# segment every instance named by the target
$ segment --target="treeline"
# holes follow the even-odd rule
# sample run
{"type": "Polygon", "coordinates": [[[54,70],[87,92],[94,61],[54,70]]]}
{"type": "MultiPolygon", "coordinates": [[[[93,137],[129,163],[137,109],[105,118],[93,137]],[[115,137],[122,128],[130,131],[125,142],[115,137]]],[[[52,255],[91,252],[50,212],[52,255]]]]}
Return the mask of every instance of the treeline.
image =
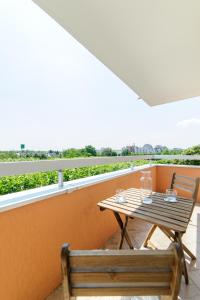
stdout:
{"type": "Polygon", "coordinates": [[[109,147],[103,148],[99,151],[93,146],[92,145],[88,145],[83,148],[78,149],[76,148],[71,148],[61,151],[57,151],[52,150],[46,151],[34,151],[30,150],[16,151],[0,151],[0,161],[4,161],[29,160],[35,160],[54,159],[71,158],[82,157],[103,156],[116,156],[118,155],[116,151],[109,147]]]}
{"type": "MultiPolygon", "coordinates": [[[[78,149],[76,148],[72,148],[61,151],[54,150],[44,151],[33,151],[29,150],[17,151],[0,151],[0,161],[5,161],[28,160],[36,160],[53,159],[72,158],[81,157],[104,156],[115,156],[119,155],[123,156],[140,155],[147,155],[144,153],[138,153],[130,152],[127,147],[123,148],[120,153],[118,153],[110,147],[102,148],[101,150],[97,150],[94,146],[88,145],[83,148],[78,149]]],[[[183,150],[171,150],[165,147],[162,152],[156,154],[166,155],[175,155],[179,154],[192,155],[200,155],[200,145],[197,145],[190,148],[183,150]]],[[[156,153],[147,153],[150,154],[154,154],[156,153]]]]}
{"type": "Polygon", "coordinates": [[[82,157],[99,156],[117,156],[117,152],[115,151],[111,148],[107,147],[108,148],[102,148],[99,152],[94,146],[90,145],[88,145],[83,148],[79,149],[71,148],[63,151],[63,157],[65,158],[82,157]]]}

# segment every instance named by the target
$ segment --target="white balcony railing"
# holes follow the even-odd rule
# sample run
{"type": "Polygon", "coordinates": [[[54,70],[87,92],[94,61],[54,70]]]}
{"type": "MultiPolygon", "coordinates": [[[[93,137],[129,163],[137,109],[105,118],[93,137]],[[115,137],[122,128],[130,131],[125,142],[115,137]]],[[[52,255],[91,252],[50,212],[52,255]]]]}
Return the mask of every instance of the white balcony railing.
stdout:
{"type": "MultiPolygon", "coordinates": [[[[179,155],[142,155],[138,156],[100,157],[67,159],[63,160],[25,161],[15,162],[0,162],[0,176],[9,176],[32,173],[39,172],[53,171],[58,170],[58,184],[54,184],[32,189],[0,196],[0,212],[44,199],[65,193],[70,193],[78,189],[113,179],[140,171],[150,167],[160,166],[158,163],[152,164],[153,160],[163,159],[172,160],[176,159],[185,160],[200,160],[200,155],[193,156],[179,155]],[[92,166],[115,163],[119,163],[120,162],[133,162],[133,165],[129,168],[112,172],[102,174],[74,180],[66,182],[63,182],[62,170],[69,168],[77,168],[81,167],[92,166]],[[134,165],[134,161],[138,160],[149,160],[148,164],[136,167],[134,165]]],[[[200,166],[191,166],[190,164],[189,168],[199,169],[200,166]]],[[[174,165],[170,164],[161,166],[172,166],[174,165]]],[[[178,167],[187,167],[185,166],[175,165],[178,167]]]]}
{"type": "Polygon", "coordinates": [[[200,160],[200,155],[135,155],[133,156],[124,156],[102,157],[80,158],[67,159],[51,160],[24,161],[14,162],[0,162],[0,176],[9,176],[25,174],[39,172],[56,171],[55,170],[59,171],[65,169],[77,168],[82,167],[100,165],[116,163],[124,162],[128,162],[140,160],[159,160],[161,159],[172,160],[176,159],[181,160],[200,160]]]}

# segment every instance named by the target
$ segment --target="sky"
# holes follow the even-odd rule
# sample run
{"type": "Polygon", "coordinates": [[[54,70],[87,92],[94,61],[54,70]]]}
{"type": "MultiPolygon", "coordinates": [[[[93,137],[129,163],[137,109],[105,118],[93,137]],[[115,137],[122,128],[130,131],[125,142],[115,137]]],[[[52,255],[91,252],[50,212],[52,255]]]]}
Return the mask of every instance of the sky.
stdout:
{"type": "Polygon", "coordinates": [[[140,146],[147,143],[154,145],[161,144],[171,148],[175,147],[186,148],[200,143],[200,97],[193,98],[159,106],[151,107],[141,100],[138,100],[138,96],[97,59],[91,54],[49,16],[30,0],[0,0],[0,7],[0,131],[0,150],[6,150],[19,149],[21,142],[25,144],[27,149],[40,150],[56,149],[60,150],[72,147],[78,148],[90,144],[98,148],[110,146],[115,149],[119,149],[124,146],[135,144],[140,146]]]}

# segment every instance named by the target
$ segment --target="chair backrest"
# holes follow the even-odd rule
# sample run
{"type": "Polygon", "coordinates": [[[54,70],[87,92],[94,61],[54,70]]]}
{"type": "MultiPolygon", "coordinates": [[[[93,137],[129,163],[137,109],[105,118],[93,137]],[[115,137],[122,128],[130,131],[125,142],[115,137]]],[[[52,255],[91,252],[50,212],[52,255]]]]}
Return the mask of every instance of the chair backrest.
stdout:
{"type": "Polygon", "coordinates": [[[81,296],[136,296],[140,295],[145,296],[158,295],[171,295],[171,299],[177,299],[180,287],[181,271],[181,256],[179,247],[176,243],[170,250],[78,250],[70,251],[68,243],[62,246],[61,256],[63,279],[64,300],[68,300],[72,297],[81,296]]]}
{"type": "Polygon", "coordinates": [[[179,175],[175,174],[177,173],[173,173],[171,184],[171,188],[176,188],[180,190],[184,191],[190,194],[192,199],[194,203],[197,201],[197,198],[199,186],[200,178],[192,178],[187,176],[179,175]]]}

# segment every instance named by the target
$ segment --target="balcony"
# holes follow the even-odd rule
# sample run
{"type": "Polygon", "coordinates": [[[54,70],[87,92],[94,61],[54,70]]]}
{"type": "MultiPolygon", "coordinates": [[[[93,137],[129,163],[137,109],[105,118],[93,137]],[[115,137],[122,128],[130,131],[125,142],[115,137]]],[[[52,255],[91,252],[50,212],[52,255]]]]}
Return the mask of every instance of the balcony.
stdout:
{"type": "MultiPolygon", "coordinates": [[[[1,232],[0,239],[1,247],[0,252],[1,278],[0,299],[9,300],[17,299],[24,300],[61,299],[60,289],[56,290],[54,294],[51,293],[60,286],[61,281],[60,264],[60,247],[65,242],[69,242],[72,249],[116,248],[119,234],[117,224],[109,210],[101,213],[97,206],[98,202],[114,194],[117,188],[140,187],[140,171],[145,168],[152,170],[153,190],[164,193],[168,186],[173,172],[192,177],[200,177],[200,166],[188,166],[151,164],[72,181],[63,184],[44,187],[2,196],[0,198],[0,224],[1,232]]],[[[189,248],[197,256],[197,260],[194,264],[188,260],[188,265],[190,280],[189,287],[182,280],[181,299],[200,299],[200,195],[199,191],[198,200],[191,221],[184,239],[189,248]]],[[[59,167],[56,162],[50,162],[50,165],[44,162],[36,163],[12,163],[1,166],[1,176],[38,171],[44,171],[48,169],[59,169],[66,168],[68,163],[78,166],[85,164],[86,160],[81,159],[68,162],[59,162],[59,167]]],[[[129,222],[130,235],[136,248],[140,248],[150,225],[138,220],[129,222]]],[[[166,248],[169,242],[158,229],[152,239],[158,248],[166,248]]],[[[91,159],[86,163],[91,165],[106,162],[95,162],[91,159]]],[[[115,157],[114,160],[130,160],[130,158],[115,157]]],[[[111,163],[108,158],[107,163],[111,163]]]]}

